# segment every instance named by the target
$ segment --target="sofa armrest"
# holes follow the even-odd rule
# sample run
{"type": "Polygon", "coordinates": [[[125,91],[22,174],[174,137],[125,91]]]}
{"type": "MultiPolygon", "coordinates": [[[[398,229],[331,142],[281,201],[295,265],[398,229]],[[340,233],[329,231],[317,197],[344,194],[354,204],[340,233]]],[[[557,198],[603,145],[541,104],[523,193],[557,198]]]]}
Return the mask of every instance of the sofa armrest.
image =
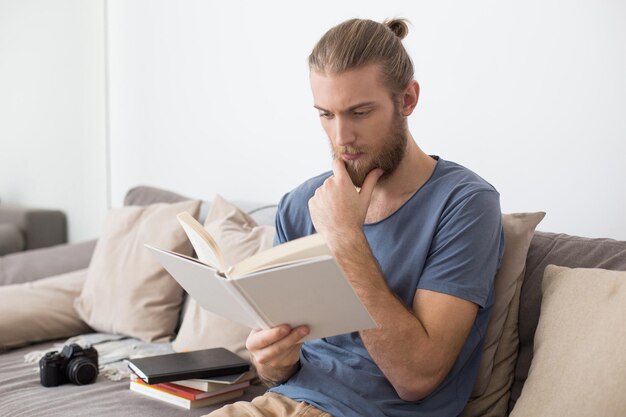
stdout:
{"type": "Polygon", "coordinates": [[[24,243],[24,250],[36,249],[51,246],[67,243],[67,223],[65,214],[61,211],[57,210],[26,208],[2,205],[0,208],[0,223],[12,225],[23,233],[24,243]]]}
{"type": "Polygon", "coordinates": [[[18,227],[13,224],[5,223],[0,223],[0,256],[12,253],[21,251],[25,249],[25,242],[24,237],[22,231],[18,227]]]}
{"type": "Polygon", "coordinates": [[[61,274],[81,269],[88,268],[97,240],[92,240],[84,242],[71,244],[63,244],[44,248],[25,251],[7,255],[0,257],[0,285],[7,285],[33,281],[42,278],[61,274]]]}

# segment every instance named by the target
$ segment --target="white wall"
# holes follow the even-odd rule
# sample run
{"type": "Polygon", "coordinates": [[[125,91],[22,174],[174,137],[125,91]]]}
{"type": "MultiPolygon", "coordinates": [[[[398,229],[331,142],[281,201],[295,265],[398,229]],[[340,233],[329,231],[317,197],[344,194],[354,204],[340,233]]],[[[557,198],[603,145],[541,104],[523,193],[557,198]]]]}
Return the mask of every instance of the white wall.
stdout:
{"type": "Polygon", "coordinates": [[[112,182],[107,184],[105,126],[104,0],[0,0],[0,197],[3,203],[63,209],[68,215],[72,242],[98,236],[108,197],[119,206],[128,187],[143,183],[166,187],[188,195],[209,198],[217,191],[230,198],[275,201],[287,190],[329,166],[327,144],[311,102],[305,58],[320,35],[332,25],[353,16],[377,19],[395,15],[408,17],[414,24],[405,43],[416,63],[416,77],[422,86],[421,103],[411,121],[411,131],[425,150],[462,163],[482,174],[501,191],[503,211],[547,210],[548,214],[540,229],[592,236],[609,236],[626,240],[626,194],[620,180],[625,176],[626,74],[626,4],[617,0],[498,2],[312,1],[227,2],[156,0],[108,0],[112,182]]]}
{"type": "Polygon", "coordinates": [[[104,107],[104,5],[102,1],[58,0],[0,0],[0,196],[3,204],[60,209],[68,216],[70,241],[81,241],[99,236],[102,218],[107,208],[104,107]]]}
{"type": "Polygon", "coordinates": [[[626,3],[617,0],[482,2],[333,1],[299,2],[277,1],[224,2],[159,0],[109,1],[111,152],[113,205],[119,205],[127,188],[142,183],[169,188],[191,196],[210,197],[217,192],[231,198],[273,201],[303,180],[329,167],[329,151],[310,98],[306,57],[317,39],[331,26],[351,16],[381,19],[390,16],[405,16],[414,23],[405,44],[415,60],[417,80],[422,84],[421,103],[409,126],[423,150],[459,162],[479,172],[500,190],[504,212],[544,210],[549,213],[539,229],[589,236],[608,236],[626,240],[626,195],[621,179],[625,177],[626,97],[626,3]]]}

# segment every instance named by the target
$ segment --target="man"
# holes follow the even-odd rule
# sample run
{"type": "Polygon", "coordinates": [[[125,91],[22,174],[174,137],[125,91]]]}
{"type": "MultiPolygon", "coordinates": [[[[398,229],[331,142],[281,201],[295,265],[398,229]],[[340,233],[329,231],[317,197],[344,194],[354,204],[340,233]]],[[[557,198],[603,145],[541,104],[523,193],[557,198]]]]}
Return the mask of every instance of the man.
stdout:
{"type": "Polygon", "coordinates": [[[215,416],[229,415],[425,416],[458,416],[468,399],[476,377],[484,334],[493,300],[493,280],[504,248],[498,192],[481,178],[457,164],[424,154],[408,131],[407,118],[417,106],[420,85],[413,79],[413,66],[400,40],[407,34],[406,22],[399,20],[380,23],[353,19],[334,27],[321,38],[309,58],[314,103],[333,150],[332,171],[311,179],[286,195],[280,202],[276,221],[277,244],[316,232],[322,234],[357,294],[378,325],[375,329],[330,337],[301,344],[300,340],[309,332],[305,325],[292,329],[285,325],[268,330],[252,331],[246,343],[261,378],[273,386],[271,392],[248,403],[236,403],[215,412],[215,416]]]}

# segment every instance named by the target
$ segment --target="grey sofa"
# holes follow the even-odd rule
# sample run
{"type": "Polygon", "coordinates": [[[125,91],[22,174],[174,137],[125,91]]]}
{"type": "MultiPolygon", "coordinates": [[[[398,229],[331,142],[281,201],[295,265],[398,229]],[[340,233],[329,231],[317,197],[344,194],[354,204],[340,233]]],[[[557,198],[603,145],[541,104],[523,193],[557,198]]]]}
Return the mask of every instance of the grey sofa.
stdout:
{"type": "Polygon", "coordinates": [[[15,206],[4,205],[0,205],[0,256],[21,251],[29,250],[62,244],[67,241],[67,227],[66,216],[62,211],[56,210],[27,208],[15,206]]]}
{"type": "MultiPolygon", "coordinates": [[[[0,354],[0,415],[23,416],[45,415],[50,416],[70,416],[74,415],[107,416],[145,415],[156,416],[198,416],[209,412],[212,408],[188,411],[140,396],[129,391],[127,382],[113,382],[101,377],[92,385],[82,386],[64,385],[50,390],[40,386],[37,373],[32,364],[24,364],[24,354],[34,349],[46,350],[51,348],[52,342],[45,342],[0,354]]],[[[533,341],[535,329],[539,320],[543,271],[549,263],[569,267],[588,267],[618,270],[626,270],[626,243],[609,239],[592,239],[537,231],[534,236],[527,256],[525,277],[521,292],[519,315],[519,353],[515,367],[514,379],[510,391],[509,410],[515,405],[528,374],[533,354],[533,341]]],[[[87,267],[95,242],[87,242],[80,244],[64,245],[0,257],[0,285],[11,283],[32,281],[47,276],[87,267]]],[[[185,198],[177,194],[148,187],[138,187],[130,190],[125,199],[125,204],[142,205],[158,202],[176,202],[185,198]]],[[[254,205],[248,204],[245,208],[262,224],[271,224],[275,206],[254,205]]],[[[263,386],[255,386],[248,390],[244,399],[249,399],[264,392],[263,386]]]]}

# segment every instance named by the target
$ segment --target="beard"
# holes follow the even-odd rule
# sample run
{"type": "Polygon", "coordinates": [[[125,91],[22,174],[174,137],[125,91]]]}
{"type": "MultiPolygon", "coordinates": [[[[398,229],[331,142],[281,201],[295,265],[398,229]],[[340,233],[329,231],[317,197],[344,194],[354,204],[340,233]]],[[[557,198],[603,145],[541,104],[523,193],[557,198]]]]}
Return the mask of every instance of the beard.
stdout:
{"type": "Polygon", "coordinates": [[[373,169],[380,168],[384,171],[380,179],[384,179],[390,176],[398,166],[406,153],[407,135],[405,120],[401,115],[395,114],[388,132],[382,139],[382,146],[378,149],[371,149],[367,147],[360,147],[344,146],[332,147],[333,159],[341,159],[341,155],[345,153],[353,154],[362,152],[371,157],[371,161],[367,162],[358,160],[352,161],[344,161],[348,173],[355,187],[362,187],[366,177],[373,169]]]}

